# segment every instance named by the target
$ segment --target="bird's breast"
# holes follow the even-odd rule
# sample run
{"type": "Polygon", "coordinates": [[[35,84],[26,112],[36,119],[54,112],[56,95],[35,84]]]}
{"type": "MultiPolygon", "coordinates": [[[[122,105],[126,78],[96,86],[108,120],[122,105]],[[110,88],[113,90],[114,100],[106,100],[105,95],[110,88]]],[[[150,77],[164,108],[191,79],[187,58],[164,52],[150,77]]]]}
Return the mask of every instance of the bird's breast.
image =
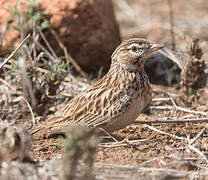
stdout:
{"type": "Polygon", "coordinates": [[[148,80],[148,78],[146,82],[144,79],[144,82],[139,81],[140,84],[137,84],[137,89],[135,85],[128,89],[127,97],[128,96],[130,100],[130,103],[125,111],[115,118],[105,127],[103,128],[105,129],[109,132],[123,128],[133,123],[136,119],[150,104],[152,100],[152,93],[150,85],[148,80]]]}
{"type": "Polygon", "coordinates": [[[152,100],[152,94],[150,90],[149,92],[147,92],[141,96],[140,95],[134,98],[133,99],[131,104],[128,109],[124,114],[122,117],[121,115],[122,119],[121,121],[123,121],[125,125],[125,121],[126,121],[127,124],[126,125],[130,124],[135,120],[136,120],[137,117],[149,106],[152,100]]]}

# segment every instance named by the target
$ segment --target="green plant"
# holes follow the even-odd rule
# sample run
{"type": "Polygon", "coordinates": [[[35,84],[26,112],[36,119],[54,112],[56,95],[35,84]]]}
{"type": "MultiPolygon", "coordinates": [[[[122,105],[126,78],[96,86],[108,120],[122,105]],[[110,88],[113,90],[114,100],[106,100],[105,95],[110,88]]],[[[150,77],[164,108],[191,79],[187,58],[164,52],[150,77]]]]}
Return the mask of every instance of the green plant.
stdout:
{"type": "Polygon", "coordinates": [[[22,12],[20,6],[22,2],[22,0],[18,0],[14,7],[10,7],[10,12],[13,18],[15,23],[12,27],[24,35],[31,31],[39,31],[45,29],[49,27],[49,23],[48,22],[44,17],[47,13],[37,8],[36,3],[38,1],[33,0],[29,0],[28,2],[28,6],[26,9],[25,7],[23,11],[22,12]]]}
{"type": "MultiPolygon", "coordinates": [[[[50,97],[56,95],[58,87],[61,81],[66,76],[69,71],[69,63],[64,60],[60,61],[51,47],[44,33],[49,31],[49,23],[46,18],[47,13],[37,8],[37,0],[30,0],[26,1],[18,0],[15,6],[9,8],[12,16],[13,22],[9,24],[8,28],[18,30],[20,36],[19,39],[22,40],[30,33],[31,35],[24,44],[18,51],[10,62],[11,64],[3,69],[4,76],[9,75],[18,88],[19,91],[23,92],[21,95],[23,94],[32,107],[33,111],[40,115],[43,115],[43,113],[48,113],[49,106],[51,106],[52,99],[54,99],[50,97]],[[22,63],[20,63],[19,59],[23,59],[22,63]],[[18,78],[15,77],[17,74],[18,78]]],[[[13,52],[15,50],[10,47],[10,52],[13,52]]],[[[15,43],[18,40],[14,39],[15,43]]]]}
{"type": "Polygon", "coordinates": [[[57,62],[56,64],[52,65],[48,65],[48,69],[50,72],[50,79],[53,80],[53,81],[61,78],[61,79],[69,72],[65,69],[67,69],[67,67],[69,64],[68,62],[64,63],[66,62],[57,62]]]}
{"type": "Polygon", "coordinates": [[[6,75],[16,76],[18,73],[18,66],[17,61],[13,60],[11,62],[11,70],[10,68],[7,72],[6,70],[5,76],[6,75]]]}
{"type": "Polygon", "coordinates": [[[57,89],[60,84],[60,83],[67,74],[69,71],[68,72],[67,68],[69,64],[68,62],[64,63],[66,62],[57,62],[56,64],[52,65],[48,65],[48,69],[50,72],[47,77],[47,82],[49,87],[48,92],[49,90],[49,95],[55,95],[57,89]]]}
{"type": "Polygon", "coordinates": [[[89,179],[93,179],[92,171],[93,169],[94,156],[96,152],[100,139],[95,135],[94,135],[93,131],[88,128],[84,126],[74,126],[69,129],[68,133],[67,138],[64,142],[65,154],[64,163],[63,168],[64,166],[64,178],[67,179],[73,179],[77,176],[77,172],[80,172],[81,176],[82,177],[79,178],[88,180],[89,179]],[[80,164],[80,161],[84,162],[84,166],[80,164]]]}

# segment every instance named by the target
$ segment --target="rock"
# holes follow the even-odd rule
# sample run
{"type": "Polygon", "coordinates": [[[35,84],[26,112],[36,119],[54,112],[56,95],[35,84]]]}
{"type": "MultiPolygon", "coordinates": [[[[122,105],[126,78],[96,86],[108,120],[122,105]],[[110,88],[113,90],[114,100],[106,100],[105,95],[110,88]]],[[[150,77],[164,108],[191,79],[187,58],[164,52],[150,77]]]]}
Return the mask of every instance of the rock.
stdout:
{"type": "MultiPolygon", "coordinates": [[[[62,41],[68,50],[71,56],[87,71],[98,71],[101,66],[106,72],[110,65],[110,57],[112,53],[117,46],[120,42],[120,35],[118,26],[115,19],[112,0],[107,0],[103,1],[97,0],[88,0],[90,1],[82,0],[52,0],[41,0],[38,5],[40,9],[47,12],[49,21],[60,37],[62,41]]],[[[50,43],[52,47],[58,55],[63,55],[63,51],[58,45],[55,39],[51,33],[45,31],[46,36],[50,43]]],[[[19,34],[15,32],[16,33],[7,33],[5,40],[12,44],[19,34]]],[[[5,12],[1,12],[0,29],[6,21],[8,17],[8,12],[4,15],[5,12]]],[[[8,7],[8,5],[14,5],[14,0],[3,0],[0,4],[0,6],[8,7]]]]}
{"type": "Polygon", "coordinates": [[[162,54],[158,52],[158,53],[153,54],[149,60],[145,63],[145,70],[149,78],[151,83],[156,84],[162,84],[166,86],[170,86],[179,82],[180,80],[180,75],[181,71],[177,64],[175,63],[170,59],[162,54]]]}
{"type": "Polygon", "coordinates": [[[41,8],[50,14],[50,22],[59,34],[62,40],[66,46],[69,52],[72,56],[84,69],[90,71],[97,70],[102,66],[106,71],[109,67],[110,63],[110,57],[112,53],[116,47],[120,42],[120,36],[118,27],[115,20],[113,9],[112,0],[107,0],[103,1],[97,0],[85,1],[87,0],[64,0],[66,1],[58,0],[41,0],[41,8]]]}

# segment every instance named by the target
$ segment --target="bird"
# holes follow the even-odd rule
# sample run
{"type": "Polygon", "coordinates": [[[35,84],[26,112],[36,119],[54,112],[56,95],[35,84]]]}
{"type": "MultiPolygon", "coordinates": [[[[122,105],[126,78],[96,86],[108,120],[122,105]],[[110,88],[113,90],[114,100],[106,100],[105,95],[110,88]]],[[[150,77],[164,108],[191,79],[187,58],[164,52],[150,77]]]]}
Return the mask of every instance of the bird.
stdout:
{"type": "Polygon", "coordinates": [[[82,125],[100,131],[104,131],[110,133],[116,130],[121,129],[133,123],[139,115],[145,111],[151,103],[152,99],[152,91],[150,83],[144,69],[144,65],[145,63],[153,53],[163,48],[162,45],[150,42],[145,39],[137,38],[132,38],[123,41],[114,51],[111,57],[111,65],[108,73],[85,90],[81,92],[68,102],[64,107],[57,111],[53,117],[45,120],[45,122],[38,125],[30,132],[32,135],[49,133],[50,135],[55,134],[66,134],[68,128],[74,124],[82,125]]]}

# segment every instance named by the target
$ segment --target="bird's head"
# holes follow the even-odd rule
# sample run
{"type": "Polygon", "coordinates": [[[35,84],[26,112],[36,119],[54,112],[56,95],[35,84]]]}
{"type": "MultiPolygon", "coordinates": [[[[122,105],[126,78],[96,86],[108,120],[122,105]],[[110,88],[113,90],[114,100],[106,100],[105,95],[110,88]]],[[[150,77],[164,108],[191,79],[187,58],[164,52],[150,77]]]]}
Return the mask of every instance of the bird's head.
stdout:
{"type": "Polygon", "coordinates": [[[163,48],[163,46],[158,44],[151,43],[147,41],[144,39],[137,38],[134,38],[123,41],[119,46],[118,46],[112,55],[112,65],[116,63],[119,64],[121,64],[133,69],[143,68],[146,61],[153,53],[154,52],[162,48],[163,48]]]}

